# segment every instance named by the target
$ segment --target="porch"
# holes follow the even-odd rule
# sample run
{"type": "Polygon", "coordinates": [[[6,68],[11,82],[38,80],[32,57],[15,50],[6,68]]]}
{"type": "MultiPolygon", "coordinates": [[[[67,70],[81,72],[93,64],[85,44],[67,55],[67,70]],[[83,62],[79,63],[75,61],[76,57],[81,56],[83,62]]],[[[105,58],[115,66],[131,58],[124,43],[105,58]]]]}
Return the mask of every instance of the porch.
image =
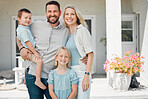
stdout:
{"type": "MultiPolygon", "coordinates": [[[[92,76],[93,80],[92,78],[91,93],[90,95],[92,97],[89,99],[148,99],[148,84],[143,82],[140,78],[138,78],[138,82],[139,80],[142,85],[145,85],[146,88],[140,88],[135,90],[131,90],[124,92],[113,90],[108,87],[107,83],[107,79],[105,75],[97,75],[95,74],[92,76]]],[[[16,89],[12,90],[6,91],[0,91],[0,99],[28,99],[29,97],[28,92],[26,91],[20,91],[16,89]]],[[[14,83],[14,79],[10,79],[12,80],[9,80],[9,84],[11,81],[12,85],[14,83]]],[[[3,81],[4,80],[0,80],[0,85],[3,81]]]]}

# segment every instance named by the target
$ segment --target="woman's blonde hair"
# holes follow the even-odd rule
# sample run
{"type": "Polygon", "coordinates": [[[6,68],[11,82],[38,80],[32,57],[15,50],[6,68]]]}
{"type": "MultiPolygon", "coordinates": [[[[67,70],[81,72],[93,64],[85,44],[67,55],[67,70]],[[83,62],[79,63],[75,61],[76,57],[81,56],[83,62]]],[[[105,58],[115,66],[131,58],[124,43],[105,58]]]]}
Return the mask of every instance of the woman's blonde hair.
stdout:
{"type": "Polygon", "coordinates": [[[61,51],[62,50],[68,51],[67,52],[69,57],[69,61],[66,66],[67,66],[68,69],[70,66],[71,57],[70,52],[66,47],[63,46],[59,48],[55,56],[55,66],[58,66],[58,61],[56,60],[58,55],[61,51]]]}
{"type": "Polygon", "coordinates": [[[68,26],[65,21],[65,12],[67,8],[71,8],[75,10],[76,15],[77,19],[77,24],[80,25],[81,24],[87,28],[88,27],[85,21],[80,12],[75,6],[71,5],[67,5],[64,10],[63,17],[64,23],[67,28],[68,26]]]}

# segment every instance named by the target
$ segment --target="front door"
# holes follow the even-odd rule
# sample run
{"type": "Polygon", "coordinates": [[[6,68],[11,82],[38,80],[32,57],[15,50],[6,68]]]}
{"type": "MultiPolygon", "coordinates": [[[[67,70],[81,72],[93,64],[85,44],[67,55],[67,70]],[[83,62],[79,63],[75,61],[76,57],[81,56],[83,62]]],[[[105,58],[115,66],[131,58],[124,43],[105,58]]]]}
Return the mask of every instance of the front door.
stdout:
{"type": "Polygon", "coordinates": [[[137,28],[136,19],[136,15],[132,14],[133,15],[122,15],[122,20],[121,24],[122,24],[121,28],[122,32],[121,31],[122,35],[122,39],[121,37],[122,41],[122,54],[123,56],[125,51],[129,51],[129,50],[133,51],[133,54],[137,52],[137,31],[136,26],[137,28]]]}

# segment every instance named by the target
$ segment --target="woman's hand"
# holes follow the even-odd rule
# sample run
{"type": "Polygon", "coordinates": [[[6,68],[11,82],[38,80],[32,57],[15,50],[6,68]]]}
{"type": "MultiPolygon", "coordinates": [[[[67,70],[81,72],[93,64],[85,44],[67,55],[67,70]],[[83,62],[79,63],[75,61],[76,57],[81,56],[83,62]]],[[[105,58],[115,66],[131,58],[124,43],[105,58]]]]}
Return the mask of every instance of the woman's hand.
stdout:
{"type": "Polygon", "coordinates": [[[30,61],[28,55],[28,53],[32,53],[29,49],[23,48],[20,52],[20,54],[23,59],[26,59],[30,61]]]}
{"type": "Polygon", "coordinates": [[[87,91],[89,87],[89,75],[85,74],[82,84],[82,87],[83,91],[87,91]]]}
{"type": "Polygon", "coordinates": [[[87,65],[88,56],[86,56],[82,59],[80,59],[82,62],[83,63],[86,65],[87,65]]]}

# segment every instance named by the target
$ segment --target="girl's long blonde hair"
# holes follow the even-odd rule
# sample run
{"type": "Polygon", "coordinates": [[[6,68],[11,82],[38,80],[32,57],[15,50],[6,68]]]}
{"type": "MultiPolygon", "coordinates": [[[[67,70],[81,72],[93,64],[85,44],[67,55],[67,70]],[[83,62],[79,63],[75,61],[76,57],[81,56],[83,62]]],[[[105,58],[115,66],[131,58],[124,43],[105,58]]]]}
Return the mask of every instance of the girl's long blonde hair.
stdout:
{"type": "Polygon", "coordinates": [[[58,66],[58,61],[56,61],[58,55],[61,51],[62,50],[66,50],[68,54],[69,58],[69,61],[66,66],[68,67],[66,68],[70,68],[70,64],[71,58],[70,51],[65,47],[63,46],[59,48],[55,56],[55,66],[58,66]]]}
{"type": "Polygon", "coordinates": [[[67,28],[68,26],[65,21],[65,12],[67,8],[71,8],[75,10],[76,15],[77,19],[77,24],[80,25],[81,24],[87,28],[88,27],[85,21],[80,12],[75,6],[71,5],[67,5],[64,10],[63,17],[64,23],[67,28]]]}

